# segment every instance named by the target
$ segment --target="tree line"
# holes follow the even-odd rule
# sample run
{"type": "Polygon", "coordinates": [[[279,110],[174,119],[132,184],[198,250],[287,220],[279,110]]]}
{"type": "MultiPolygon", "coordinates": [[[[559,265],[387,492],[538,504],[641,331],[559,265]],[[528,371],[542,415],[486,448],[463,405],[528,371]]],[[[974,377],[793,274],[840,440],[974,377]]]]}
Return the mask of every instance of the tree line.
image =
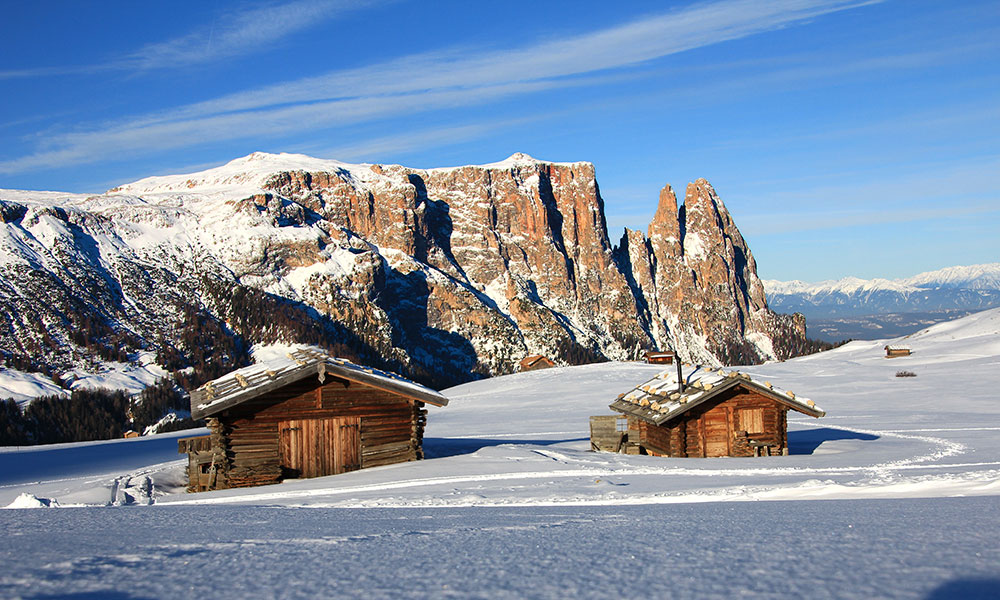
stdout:
{"type": "MultiPolygon", "coordinates": [[[[46,444],[121,438],[129,429],[141,432],[147,427],[157,423],[168,412],[189,410],[188,395],[177,386],[172,377],[164,377],[134,397],[124,390],[92,389],[73,390],[68,396],[48,395],[33,399],[23,411],[13,399],[0,401],[0,446],[46,444]]],[[[162,428],[161,432],[196,427],[202,423],[187,418],[176,421],[162,428]]]]}

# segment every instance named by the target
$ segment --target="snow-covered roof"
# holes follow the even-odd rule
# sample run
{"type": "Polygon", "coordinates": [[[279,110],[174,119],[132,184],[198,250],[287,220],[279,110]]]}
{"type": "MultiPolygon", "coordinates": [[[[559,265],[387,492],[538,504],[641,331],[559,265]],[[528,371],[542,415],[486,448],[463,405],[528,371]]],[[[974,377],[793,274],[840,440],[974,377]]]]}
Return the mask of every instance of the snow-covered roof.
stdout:
{"type": "Polygon", "coordinates": [[[634,416],[659,425],[737,386],[758,392],[795,410],[814,417],[822,417],[826,413],[811,400],[798,396],[791,391],[777,388],[769,381],[756,380],[748,374],[737,371],[714,370],[701,366],[691,367],[684,367],[684,390],[679,392],[676,369],[666,369],[648,381],[619,396],[610,406],[613,410],[634,416]]]}
{"type": "Polygon", "coordinates": [[[321,383],[328,375],[359,383],[437,406],[446,406],[448,399],[435,391],[393,373],[363,366],[310,349],[299,349],[282,357],[261,362],[235,371],[206,383],[191,393],[191,416],[196,419],[207,417],[309,376],[317,376],[321,383]]]}

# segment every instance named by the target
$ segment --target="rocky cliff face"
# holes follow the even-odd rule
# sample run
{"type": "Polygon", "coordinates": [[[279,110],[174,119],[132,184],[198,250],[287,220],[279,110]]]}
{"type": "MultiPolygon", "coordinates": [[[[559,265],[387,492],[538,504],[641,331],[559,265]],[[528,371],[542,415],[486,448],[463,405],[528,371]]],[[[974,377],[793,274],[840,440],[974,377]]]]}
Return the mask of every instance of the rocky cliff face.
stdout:
{"type": "Polygon", "coordinates": [[[95,348],[120,348],[122,359],[148,349],[174,369],[197,360],[191,325],[228,337],[232,354],[248,344],[301,341],[331,346],[439,385],[511,371],[525,354],[545,354],[563,362],[637,358],[643,349],[675,347],[684,359],[715,364],[782,358],[774,339],[804,337],[804,323],[769,311],[750,250],[712,187],[703,179],[689,185],[681,207],[670,187],[664,188],[647,235],[628,230],[616,248],[608,240],[603,203],[591,163],[546,163],[521,154],[491,165],[421,170],[392,165],[351,165],[299,156],[255,154],[200,174],[145,179],[96,197],[52,197],[26,192],[3,192],[4,250],[13,257],[0,265],[4,286],[0,299],[9,316],[0,343],[7,366],[45,364],[55,373],[75,366],[95,348]],[[73,334],[87,318],[88,335],[73,334]]]}
{"type": "Polygon", "coordinates": [[[711,364],[759,361],[779,357],[772,342],[775,336],[805,338],[805,321],[768,311],[763,287],[756,273],[756,265],[750,250],[721,200],[707,180],[700,179],[687,186],[684,203],[679,208],[672,187],[666,186],[660,193],[659,205],[646,237],[636,232],[626,232],[617,251],[624,271],[633,273],[633,290],[648,312],[652,338],[662,344],[666,339],[689,359],[711,364]]]}

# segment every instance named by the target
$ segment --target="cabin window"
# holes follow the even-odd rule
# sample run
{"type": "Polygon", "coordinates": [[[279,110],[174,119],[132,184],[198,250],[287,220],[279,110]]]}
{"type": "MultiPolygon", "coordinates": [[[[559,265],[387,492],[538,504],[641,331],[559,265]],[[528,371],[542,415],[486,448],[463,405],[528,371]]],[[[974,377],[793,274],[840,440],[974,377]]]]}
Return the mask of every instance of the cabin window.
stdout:
{"type": "Polygon", "coordinates": [[[618,417],[616,420],[616,432],[621,433],[627,433],[629,429],[629,426],[627,417],[618,417]]]}
{"type": "Polygon", "coordinates": [[[763,418],[763,409],[744,409],[739,412],[739,429],[747,432],[747,434],[757,434],[764,433],[763,418]]]}

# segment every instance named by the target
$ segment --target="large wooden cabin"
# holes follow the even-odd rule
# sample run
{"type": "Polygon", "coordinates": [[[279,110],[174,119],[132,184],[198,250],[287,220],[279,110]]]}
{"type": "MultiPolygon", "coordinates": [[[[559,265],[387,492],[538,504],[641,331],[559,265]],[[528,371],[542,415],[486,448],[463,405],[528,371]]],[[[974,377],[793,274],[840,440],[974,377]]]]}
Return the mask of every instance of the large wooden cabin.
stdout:
{"type": "Polygon", "coordinates": [[[780,455],[788,453],[786,412],[791,409],[813,417],[826,415],[814,402],[737,372],[713,371],[698,367],[679,384],[674,370],[668,370],[619,397],[609,407],[627,417],[627,427],[599,417],[592,417],[592,448],[600,450],[673,457],[706,457],[780,455]]]}
{"type": "Polygon", "coordinates": [[[426,416],[425,403],[443,407],[449,401],[435,391],[390,373],[364,367],[314,351],[301,349],[283,358],[261,363],[233,372],[204,385],[191,394],[192,417],[206,419],[210,436],[179,439],[179,452],[189,454],[189,492],[270,484],[289,478],[315,477],[422,458],[422,440],[426,416]]]}

